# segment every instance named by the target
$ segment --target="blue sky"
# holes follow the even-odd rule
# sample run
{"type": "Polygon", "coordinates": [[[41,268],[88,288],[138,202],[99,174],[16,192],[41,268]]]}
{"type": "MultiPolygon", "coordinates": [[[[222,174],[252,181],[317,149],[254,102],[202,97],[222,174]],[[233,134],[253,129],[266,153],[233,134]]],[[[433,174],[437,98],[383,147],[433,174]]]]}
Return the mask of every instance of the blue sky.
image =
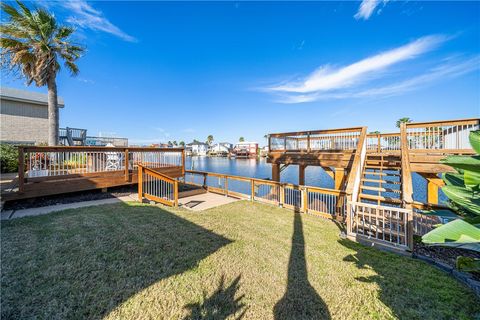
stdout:
{"type": "MultiPolygon", "coordinates": [[[[78,62],[81,72],[75,79],[62,71],[58,79],[59,94],[64,98],[66,106],[61,112],[61,126],[88,128],[90,136],[100,132],[129,138],[132,143],[147,144],[172,140],[204,140],[211,133],[217,141],[237,141],[240,136],[263,143],[265,133],[321,129],[367,125],[370,131],[394,132],[396,119],[406,116],[418,121],[479,117],[480,110],[480,2],[445,2],[371,1],[359,2],[131,2],[127,1],[113,2],[41,2],[62,21],[77,26],[77,40],[89,49],[78,62]]],[[[2,76],[2,85],[20,88],[25,87],[21,81],[2,76]]],[[[46,93],[46,88],[31,88],[46,93]]]]}

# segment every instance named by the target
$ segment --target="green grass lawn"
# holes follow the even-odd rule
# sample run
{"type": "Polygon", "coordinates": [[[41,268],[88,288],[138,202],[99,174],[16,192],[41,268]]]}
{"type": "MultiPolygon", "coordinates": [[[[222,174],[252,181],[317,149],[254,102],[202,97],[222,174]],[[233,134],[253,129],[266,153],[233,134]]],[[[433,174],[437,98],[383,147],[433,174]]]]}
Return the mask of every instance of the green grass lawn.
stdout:
{"type": "Polygon", "coordinates": [[[71,210],[44,216],[3,222],[1,229],[1,319],[16,318],[64,319],[87,318],[128,319],[236,319],[242,317],[246,319],[471,319],[480,314],[480,301],[465,287],[444,273],[420,261],[379,251],[339,238],[339,230],[333,222],[312,216],[295,214],[289,210],[243,201],[199,213],[139,204],[118,204],[71,210]]]}

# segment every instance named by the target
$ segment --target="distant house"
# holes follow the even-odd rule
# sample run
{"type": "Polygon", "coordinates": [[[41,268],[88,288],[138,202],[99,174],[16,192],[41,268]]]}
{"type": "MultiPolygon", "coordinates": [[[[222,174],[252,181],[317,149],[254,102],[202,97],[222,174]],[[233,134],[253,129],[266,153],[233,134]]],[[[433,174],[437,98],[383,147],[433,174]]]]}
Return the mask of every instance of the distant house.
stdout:
{"type": "Polygon", "coordinates": [[[209,145],[205,143],[201,142],[193,142],[187,145],[187,146],[191,147],[192,153],[192,155],[197,156],[206,156],[208,152],[209,148],[209,145]]]}
{"type": "Polygon", "coordinates": [[[219,142],[221,143],[217,143],[210,147],[209,154],[214,155],[227,156],[230,152],[232,149],[232,144],[225,142],[219,142]]]}
{"type": "Polygon", "coordinates": [[[235,145],[234,152],[237,156],[253,157],[257,155],[258,149],[258,143],[256,142],[239,142],[235,145]]]}
{"type": "MultiPolygon", "coordinates": [[[[9,88],[0,87],[1,119],[0,142],[19,144],[36,144],[48,142],[48,99],[47,94],[9,88]]],[[[58,99],[58,107],[63,108],[65,103],[60,96],[58,99]]]]}

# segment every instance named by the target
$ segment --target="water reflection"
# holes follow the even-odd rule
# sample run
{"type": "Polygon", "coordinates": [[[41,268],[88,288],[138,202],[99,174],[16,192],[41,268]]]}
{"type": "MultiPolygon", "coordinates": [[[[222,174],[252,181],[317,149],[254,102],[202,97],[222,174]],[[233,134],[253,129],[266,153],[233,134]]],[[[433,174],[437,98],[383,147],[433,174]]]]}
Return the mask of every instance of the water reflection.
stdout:
{"type": "MultiPolygon", "coordinates": [[[[215,157],[186,157],[186,168],[196,170],[223,173],[227,174],[265,179],[271,179],[271,165],[266,162],[265,158],[255,159],[242,159],[215,157]]],[[[334,184],[333,180],[322,168],[314,166],[306,167],[305,175],[306,185],[328,188],[333,188],[334,184]]],[[[422,202],[426,202],[426,183],[424,179],[415,173],[413,176],[414,199],[422,202]]],[[[281,174],[281,181],[296,184],[298,184],[298,166],[293,165],[286,168],[281,174]]],[[[439,200],[443,202],[446,198],[441,191],[439,200]]]]}

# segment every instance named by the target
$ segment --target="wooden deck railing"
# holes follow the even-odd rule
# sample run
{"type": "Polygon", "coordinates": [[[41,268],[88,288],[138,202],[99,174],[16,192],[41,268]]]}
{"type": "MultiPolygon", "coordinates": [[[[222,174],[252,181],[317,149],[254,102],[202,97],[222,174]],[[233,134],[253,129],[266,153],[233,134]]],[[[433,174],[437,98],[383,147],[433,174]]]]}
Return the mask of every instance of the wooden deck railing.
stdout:
{"type": "Polygon", "coordinates": [[[400,128],[401,132],[401,176],[402,198],[402,204],[403,208],[410,210],[411,214],[407,215],[407,246],[413,251],[413,213],[411,212],[412,208],[413,200],[413,191],[412,172],[410,163],[408,143],[408,134],[406,128],[406,124],[402,123],[400,128]]]}
{"type": "Polygon", "coordinates": [[[307,131],[299,132],[281,133],[269,134],[269,152],[310,152],[326,150],[353,150],[357,148],[358,140],[363,127],[358,127],[356,128],[351,128],[327,130],[307,131]]]}
{"type": "Polygon", "coordinates": [[[408,141],[408,146],[410,150],[421,151],[449,153],[471,153],[472,151],[469,141],[469,135],[471,131],[478,130],[480,129],[480,119],[476,118],[472,119],[441,121],[414,123],[406,123],[406,129],[408,141]]]}
{"type": "Polygon", "coordinates": [[[138,198],[141,203],[144,198],[170,206],[178,207],[178,181],[153,169],[138,163],[138,198]]]}
{"type": "Polygon", "coordinates": [[[396,151],[400,150],[400,133],[384,133],[380,134],[367,134],[367,152],[377,152],[379,153],[385,151],[396,151]]]}
{"type": "Polygon", "coordinates": [[[128,180],[130,171],[136,170],[139,163],[152,168],[173,167],[180,167],[184,168],[184,154],[183,149],[165,148],[147,148],[97,147],[75,146],[39,147],[28,146],[19,148],[19,191],[22,192],[24,183],[26,179],[33,182],[38,181],[52,180],[61,178],[66,180],[69,176],[76,177],[85,177],[93,174],[113,172],[124,172],[125,176],[125,180],[128,180]]]}
{"type": "Polygon", "coordinates": [[[346,214],[346,193],[339,190],[329,189],[307,186],[302,186],[268,180],[215,173],[199,171],[186,170],[185,177],[186,183],[204,187],[211,192],[222,194],[233,197],[277,205],[296,210],[296,211],[315,214],[328,218],[332,218],[343,219],[346,214]]]}

